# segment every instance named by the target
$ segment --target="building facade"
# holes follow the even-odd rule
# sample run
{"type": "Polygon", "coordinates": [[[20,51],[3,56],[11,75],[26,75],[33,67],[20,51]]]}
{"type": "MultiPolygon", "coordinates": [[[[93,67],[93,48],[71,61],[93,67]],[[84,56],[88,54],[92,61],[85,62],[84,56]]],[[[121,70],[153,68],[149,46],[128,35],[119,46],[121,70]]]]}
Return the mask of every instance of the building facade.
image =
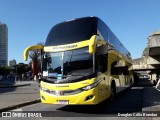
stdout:
{"type": "Polygon", "coordinates": [[[8,65],[8,28],[6,24],[0,22],[0,66],[4,66],[8,65]]]}
{"type": "Polygon", "coordinates": [[[13,68],[16,64],[16,60],[14,59],[9,61],[9,66],[13,68]]]}

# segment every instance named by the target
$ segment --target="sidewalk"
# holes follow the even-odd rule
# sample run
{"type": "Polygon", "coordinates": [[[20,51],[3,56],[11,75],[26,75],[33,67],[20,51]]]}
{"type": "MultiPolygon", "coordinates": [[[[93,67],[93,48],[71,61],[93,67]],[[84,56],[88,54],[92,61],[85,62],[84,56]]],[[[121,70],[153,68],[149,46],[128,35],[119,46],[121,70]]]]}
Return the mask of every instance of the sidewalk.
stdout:
{"type": "Polygon", "coordinates": [[[39,98],[39,83],[38,83],[34,81],[19,81],[21,82],[16,82],[16,84],[10,85],[1,85],[0,88],[0,111],[7,111],[11,109],[26,105],[32,104],[40,101],[39,98]]]}
{"type": "Polygon", "coordinates": [[[21,86],[30,85],[30,83],[36,82],[34,81],[29,80],[31,81],[17,80],[14,79],[16,78],[7,78],[5,79],[0,80],[0,87],[16,87],[21,86]]]}
{"type": "Polygon", "coordinates": [[[154,87],[156,86],[152,87],[144,87],[143,103],[143,107],[142,111],[160,111],[160,91],[159,91],[154,87]]]}
{"type": "Polygon", "coordinates": [[[0,88],[6,88],[9,87],[7,88],[13,87],[17,87],[26,86],[30,86],[32,82],[33,81],[18,81],[12,84],[0,84],[0,88]]]}
{"type": "Polygon", "coordinates": [[[152,81],[147,79],[139,79],[137,86],[142,86],[144,90],[142,91],[144,91],[143,96],[142,111],[160,111],[160,91],[154,86],[153,85],[152,81]]]}

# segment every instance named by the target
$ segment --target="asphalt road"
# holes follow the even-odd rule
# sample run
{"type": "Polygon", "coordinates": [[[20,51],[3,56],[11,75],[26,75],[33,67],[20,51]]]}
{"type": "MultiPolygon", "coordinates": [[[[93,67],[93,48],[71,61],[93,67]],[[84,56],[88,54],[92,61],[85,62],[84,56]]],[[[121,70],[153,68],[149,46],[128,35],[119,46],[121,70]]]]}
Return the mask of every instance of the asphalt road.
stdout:
{"type": "MultiPolygon", "coordinates": [[[[51,105],[39,103],[24,107],[14,110],[12,111],[23,111],[24,113],[28,111],[30,112],[34,112],[33,111],[38,113],[40,112],[42,116],[42,118],[36,118],[39,119],[43,120],[48,119],[53,119],[54,116],[54,120],[59,119],[59,120],[64,119],[64,118],[69,120],[74,119],[91,119],[93,120],[110,119],[122,120],[127,119],[126,117],[118,117],[118,114],[125,114],[141,112],[142,111],[143,93],[143,87],[133,87],[126,90],[118,95],[117,96],[113,102],[105,101],[102,103],[98,105],[92,106],[79,106],[77,105],[73,106],[55,105],[51,105]],[[47,116],[49,118],[44,118],[47,116]]],[[[139,117],[137,118],[133,117],[130,119],[142,119],[139,117]]]]}
{"type": "MultiPolygon", "coordinates": [[[[149,96],[144,95],[144,93],[147,94],[149,93],[151,86],[149,87],[143,86],[142,84],[137,87],[133,87],[126,90],[117,95],[113,102],[105,101],[99,105],[89,106],[82,106],[74,105],[70,106],[58,105],[52,105],[44,104],[40,103],[27,106],[13,110],[12,111],[12,112],[17,111],[28,115],[28,113],[37,113],[38,116],[43,116],[40,118],[35,118],[33,119],[42,120],[64,120],[62,119],[69,120],[75,120],[73,119],[80,120],[106,120],[129,120],[127,119],[136,120],[151,120],[153,119],[158,120],[158,118],[150,117],[141,117],[141,114],[144,108],[143,109],[144,105],[146,107],[151,106],[150,101],[148,104],[147,99],[149,96]],[[126,115],[130,116],[131,115],[135,117],[125,117],[126,115]],[[122,116],[124,117],[120,117],[121,116],[122,116]]],[[[8,119],[13,120],[17,120],[17,117],[15,117],[10,118],[5,118],[8,119]]],[[[156,99],[155,98],[151,100],[151,97],[150,99],[151,101],[156,100],[157,102],[160,98],[156,99]]],[[[22,118],[27,120],[29,119],[27,118],[22,118]]],[[[147,111],[147,109],[144,110],[147,111]]]]}
{"type": "Polygon", "coordinates": [[[25,83],[29,84],[27,83],[31,84],[26,86],[20,87],[5,87],[7,88],[0,87],[0,109],[6,108],[10,106],[12,106],[23,103],[30,101],[31,101],[35,100],[39,98],[39,84],[33,81],[25,82],[26,81],[22,82],[16,85],[27,84],[25,83]]]}

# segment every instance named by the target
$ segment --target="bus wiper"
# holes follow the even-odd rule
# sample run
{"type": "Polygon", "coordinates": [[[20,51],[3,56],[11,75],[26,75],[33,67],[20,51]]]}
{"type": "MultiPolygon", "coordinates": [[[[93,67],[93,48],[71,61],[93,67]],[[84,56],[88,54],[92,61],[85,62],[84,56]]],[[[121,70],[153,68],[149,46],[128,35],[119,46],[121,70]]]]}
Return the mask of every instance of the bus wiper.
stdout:
{"type": "Polygon", "coordinates": [[[74,76],[80,76],[85,77],[85,75],[81,74],[76,74],[78,75],[74,74],[70,74],[66,76],[69,76],[67,77],[74,76]]]}
{"type": "Polygon", "coordinates": [[[89,73],[91,74],[85,74],[87,75],[81,74],[71,74],[66,76],[69,77],[75,77],[73,76],[77,77],[76,76],[81,78],[88,79],[90,75],[93,75],[93,73],[89,73]]]}
{"type": "Polygon", "coordinates": [[[55,81],[50,79],[44,78],[43,77],[42,81],[51,83],[55,83],[55,81]]]}
{"type": "Polygon", "coordinates": [[[85,73],[87,72],[82,72],[82,73],[79,71],[80,72],[72,71],[70,72],[65,76],[68,77],[76,76],[79,77],[77,76],[82,77],[86,77],[94,74],[92,73],[94,72],[89,72],[85,73]]]}
{"type": "Polygon", "coordinates": [[[71,75],[67,75],[67,77],[77,77],[87,79],[85,75],[81,74],[69,74],[71,75]]]}

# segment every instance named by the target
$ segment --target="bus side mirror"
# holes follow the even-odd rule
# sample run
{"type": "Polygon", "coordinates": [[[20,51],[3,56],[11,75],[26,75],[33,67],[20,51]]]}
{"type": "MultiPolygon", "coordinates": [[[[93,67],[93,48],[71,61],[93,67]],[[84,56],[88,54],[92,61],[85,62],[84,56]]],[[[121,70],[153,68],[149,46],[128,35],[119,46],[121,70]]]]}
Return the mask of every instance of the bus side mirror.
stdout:
{"type": "Polygon", "coordinates": [[[99,45],[105,45],[106,43],[103,39],[102,41],[98,35],[94,35],[90,38],[89,47],[89,52],[90,54],[94,54],[96,49],[96,46],[99,45]]]}
{"type": "Polygon", "coordinates": [[[34,45],[36,46],[31,46],[27,47],[24,51],[24,60],[27,61],[28,59],[28,54],[30,50],[43,49],[44,46],[40,45],[34,45]]]}
{"type": "Polygon", "coordinates": [[[90,38],[89,47],[89,53],[91,54],[95,53],[96,45],[96,35],[94,35],[90,38]]]}

